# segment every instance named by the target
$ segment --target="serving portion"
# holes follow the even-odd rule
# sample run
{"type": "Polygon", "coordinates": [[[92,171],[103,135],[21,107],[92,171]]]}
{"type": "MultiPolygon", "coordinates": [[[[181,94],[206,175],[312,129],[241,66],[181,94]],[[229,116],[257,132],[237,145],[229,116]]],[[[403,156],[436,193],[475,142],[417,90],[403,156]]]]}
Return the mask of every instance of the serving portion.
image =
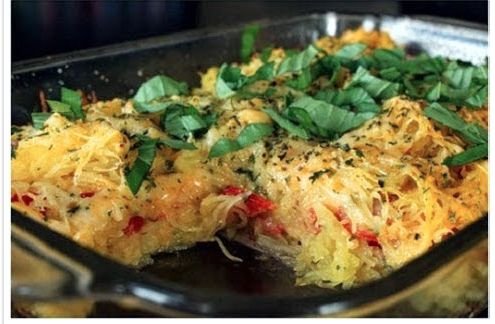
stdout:
{"type": "Polygon", "coordinates": [[[224,64],[201,73],[201,87],[190,91],[188,85],[163,75],[153,77],[142,85],[133,98],[103,101],[63,87],[60,101],[42,100],[43,112],[32,113],[33,125],[13,127],[12,206],[83,245],[130,266],[141,267],[152,262],[151,256],[157,252],[183,249],[202,241],[217,240],[232,261],[241,261],[224,249],[221,239],[234,239],[281,259],[295,270],[297,285],[315,284],[324,287],[351,287],[383,276],[423,253],[433,245],[482,216],[488,210],[488,149],[487,68],[425,55],[410,57],[383,32],[359,30],[345,32],[341,37],[323,37],[302,50],[268,48],[254,51],[258,27],[250,26],[243,32],[241,54],[242,63],[224,64]]]}

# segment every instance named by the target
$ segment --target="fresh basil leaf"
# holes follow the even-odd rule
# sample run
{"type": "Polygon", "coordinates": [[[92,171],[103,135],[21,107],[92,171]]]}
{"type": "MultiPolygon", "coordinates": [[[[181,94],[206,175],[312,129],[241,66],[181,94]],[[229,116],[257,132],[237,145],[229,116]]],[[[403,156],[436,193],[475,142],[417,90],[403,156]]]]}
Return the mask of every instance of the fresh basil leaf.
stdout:
{"type": "Polygon", "coordinates": [[[309,66],[311,62],[316,56],[319,50],[312,45],[309,45],[305,50],[301,52],[290,57],[285,58],[281,63],[276,73],[277,76],[284,75],[282,74],[293,72],[297,72],[309,66]]]}
{"type": "Polygon", "coordinates": [[[310,86],[313,80],[313,76],[311,72],[311,68],[309,67],[305,67],[301,72],[301,74],[294,79],[288,80],[286,83],[286,85],[292,88],[299,90],[303,90],[310,86]]]}
{"type": "Polygon", "coordinates": [[[188,85],[184,82],[180,82],[176,81],[171,78],[164,75],[157,75],[148,80],[141,85],[133,99],[138,102],[145,103],[164,97],[175,95],[184,95],[188,93],[188,85]]]}
{"type": "Polygon", "coordinates": [[[260,24],[256,24],[254,25],[249,25],[244,28],[241,37],[241,49],[240,53],[241,61],[245,63],[249,61],[251,55],[254,51],[254,45],[258,34],[260,30],[260,24]]]}
{"type": "Polygon", "coordinates": [[[262,123],[251,123],[242,130],[237,138],[237,141],[242,148],[244,148],[258,141],[264,137],[269,135],[273,133],[274,129],[270,124],[262,123]]]}
{"type": "Polygon", "coordinates": [[[352,106],[354,112],[373,112],[377,113],[380,111],[380,107],[376,104],[374,100],[364,89],[360,88],[350,88],[340,91],[320,91],[315,95],[315,99],[322,100],[328,103],[332,104],[341,108],[348,106],[352,106]]]}
{"type": "Polygon", "coordinates": [[[241,88],[245,84],[246,80],[246,76],[242,75],[240,68],[236,67],[232,67],[224,63],[220,68],[217,76],[216,83],[216,92],[217,96],[221,99],[225,99],[235,94],[235,91],[241,88]]]}
{"type": "Polygon", "coordinates": [[[75,115],[73,111],[72,110],[70,105],[59,101],[51,100],[47,100],[47,102],[53,112],[58,113],[70,119],[75,119],[75,115]]]}
{"type": "Polygon", "coordinates": [[[488,131],[482,127],[476,124],[468,123],[455,113],[437,103],[432,103],[423,110],[423,113],[428,117],[436,121],[441,124],[450,128],[456,132],[466,141],[473,144],[481,144],[488,143],[488,131]]]}
{"type": "Polygon", "coordinates": [[[267,115],[278,125],[282,128],[289,132],[289,134],[294,135],[303,139],[309,139],[309,135],[304,128],[298,126],[293,123],[289,120],[283,117],[277,112],[273,109],[272,108],[268,108],[264,110],[267,115]]]}
{"type": "Polygon", "coordinates": [[[471,147],[460,153],[447,158],[442,162],[446,165],[451,166],[458,166],[467,164],[478,160],[483,159],[488,157],[488,143],[480,144],[476,146],[471,147]]]}
{"type": "Polygon", "coordinates": [[[361,87],[367,91],[373,98],[378,99],[387,99],[399,95],[399,84],[383,80],[376,77],[370,74],[365,68],[359,67],[356,72],[352,77],[351,81],[347,88],[352,87],[361,87]]]}
{"type": "Polygon", "coordinates": [[[173,105],[170,105],[164,113],[160,117],[160,127],[168,133],[168,134],[178,138],[184,140],[190,135],[196,135],[206,130],[214,124],[216,120],[216,114],[201,115],[194,107],[177,103],[173,105]]]}
{"type": "Polygon", "coordinates": [[[421,55],[417,57],[409,60],[400,61],[393,65],[397,68],[403,73],[407,73],[411,75],[418,75],[434,73],[432,74],[438,74],[442,73],[445,69],[447,64],[445,59],[438,57],[432,58],[426,55],[421,55]]]}
{"type": "Polygon", "coordinates": [[[82,99],[79,93],[76,91],[63,87],[61,89],[61,101],[64,103],[69,105],[76,119],[84,119],[84,113],[82,109],[82,99]]]}
{"type": "Polygon", "coordinates": [[[264,64],[268,63],[270,57],[273,50],[273,47],[267,47],[263,49],[261,53],[260,58],[264,64]]]}
{"type": "Polygon", "coordinates": [[[357,43],[353,44],[347,45],[344,46],[336,52],[334,56],[340,59],[354,60],[358,58],[362,55],[364,51],[367,47],[365,44],[357,43]]]}
{"type": "Polygon", "coordinates": [[[157,143],[158,145],[162,145],[178,150],[193,150],[198,149],[193,144],[185,141],[174,139],[160,139],[157,143]]]}
{"type": "Polygon", "coordinates": [[[52,115],[52,113],[44,112],[32,112],[31,115],[33,127],[36,129],[43,129],[45,121],[52,115]]]}
{"type": "Polygon", "coordinates": [[[484,86],[479,89],[479,91],[472,95],[472,96],[465,99],[464,103],[467,107],[472,108],[480,108],[484,106],[487,102],[488,96],[488,86],[484,86]]]}
{"type": "Polygon", "coordinates": [[[258,68],[258,70],[251,76],[247,77],[245,83],[246,85],[251,84],[257,81],[265,80],[269,80],[273,79],[274,75],[274,63],[267,63],[258,68]]]}
{"type": "Polygon", "coordinates": [[[240,150],[260,140],[260,139],[273,133],[273,128],[270,124],[260,123],[253,123],[248,125],[243,129],[235,140],[233,139],[223,138],[217,141],[211,148],[209,154],[209,158],[213,158],[222,156],[229,153],[240,150]]]}
{"type": "Polygon", "coordinates": [[[221,138],[211,147],[208,158],[214,158],[222,156],[228,154],[228,153],[240,150],[242,148],[236,140],[225,138],[221,138]]]}
{"type": "Polygon", "coordinates": [[[401,76],[402,75],[399,70],[395,67],[389,67],[391,68],[387,68],[380,70],[379,75],[380,73],[380,77],[388,81],[394,82],[398,80],[401,76]]]}
{"type": "Polygon", "coordinates": [[[303,109],[307,111],[313,122],[320,130],[325,132],[329,137],[334,138],[340,134],[344,133],[359,126],[376,115],[376,113],[370,112],[356,113],[343,109],[337,107],[324,101],[314,99],[306,96],[299,99],[293,103],[291,105],[288,109],[295,107],[303,109]]]}
{"type": "Polygon", "coordinates": [[[443,76],[444,79],[447,84],[456,89],[464,89],[468,88],[471,84],[472,79],[474,70],[473,67],[468,67],[464,68],[458,67],[456,68],[451,68],[444,71],[443,76]]]}
{"type": "Polygon", "coordinates": [[[126,175],[127,184],[133,194],[136,195],[141,185],[148,173],[153,163],[156,153],[156,145],[159,140],[153,140],[149,139],[142,142],[138,149],[138,156],[134,162],[134,164],[126,175]]]}
{"type": "Polygon", "coordinates": [[[429,90],[425,96],[426,99],[431,102],[436,101],[437,101],[440,99],[441,95],[442,84],[439,82],[429,90]]]}
{"type": "Polygon", "coordinates": [[[254,92],[242,89],[236,92],[236,98],[247,100],[255,98],[262,98],[266,99],[271,97],[276,93],[277,89],[274,87],[269,87],[263,92],[254,92]]]}

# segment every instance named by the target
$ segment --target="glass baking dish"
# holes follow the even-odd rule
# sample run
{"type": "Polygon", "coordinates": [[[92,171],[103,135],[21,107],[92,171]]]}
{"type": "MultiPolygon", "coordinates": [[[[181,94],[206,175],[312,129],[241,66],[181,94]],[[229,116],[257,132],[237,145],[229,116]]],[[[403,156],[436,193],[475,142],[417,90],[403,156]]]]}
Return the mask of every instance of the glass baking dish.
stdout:
{"type": "MultiPolygon", "coordinates": [[[[12,298],[14,307],[35,301],[63,302],[72,299],[84,299],[97,301],[92,316],[226,316],[247,317],[270,316],[398,316],[403,317],[470,316],[488,307],[487,215],[387,277],[367,285],[346,290],[332,290],[313,287],[295,287],[291,270],[279,262],[232,242],[227,247],[245,260],[243,264],[231,263],[214,244],[202,243],[187,251],[157,255],[155,264],[139,271],[127,268],[82,247],[32,220],[12,210],[12,298]]],[[[160,72],[193,85],[198,85],[197,72],[211,66],[238,59],[241,27],[200,30],[147,39],[49,57],[13,63],[11,120],[14,125],[29,123],[31,110],[38,105],[38,91],[42,89],[50,96],[58,93],[61,85],[81,89],[85,92],[95,90],[98,98],[130,97],[144,80],[160,72]]],[[[301,47],[324,35],[336,35],[349,28],[363,27],[385,30],[410,53],[424,50],[430,53],[480,64],[488,58],[488,37],[487,26],[429,17],[387,17],[346,15],[328,13],[298,17],[276,21],[260,21],[259,47],[269,46],[301,47]]]]}

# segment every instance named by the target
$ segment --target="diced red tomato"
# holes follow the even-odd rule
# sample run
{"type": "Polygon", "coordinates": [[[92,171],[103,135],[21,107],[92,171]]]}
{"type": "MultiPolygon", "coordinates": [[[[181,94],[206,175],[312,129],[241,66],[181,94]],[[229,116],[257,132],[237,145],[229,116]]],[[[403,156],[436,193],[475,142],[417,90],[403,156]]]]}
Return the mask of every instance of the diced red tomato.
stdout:
{"type": "Polygon", "coordinates": [[[321,232],[321,225],[318,224],[318,218],[315,210],[311,207],[309,210],[309,222],[310,228],[315,232],[313,233],[317,234],[321,232]]]}
{"type": "Polygon", "coordinates": [[[17,194],[13,194],[11,197],[11,202],[19,202],[19,198],[17,194]]]}
{"type": "Polygon", "coordinates": [[[145,219],[139,216],[133,216],[129,219],[127,227],[123,229],[123,233],[128,236],[137,233],[141,230],[145,223],[145,219]]]}
{"type": "Polygon", "coordinates": [[[21,197],[21,201],[22,200],[24,204],[29,206],[32,202],[33,200],[33,198],[28,195],[22,195],[21,197]]]}
{"type": "Polygon", "coordinates": [[[260,195],[253,193],[246,199],[245,203],[248,209],[249,216],[255,216],[275,209],[276,205],[271,201],[267,199],[260,195]]]}
{"type": "Polygon", "coordinates": [[[245,189],[238,187],[230,186],[228,186],[224,188],[222,192],[223,195],[235,196],[245,192],[245,189]]]}
{"type": "Polygon", "coordinates": [[[366,229],[363,230],[361,229],[356,231],[355,236],[359,239],[367,242],[369,246],[372,246],[381,248],[381,244],[379,242],[377,237],[374,232],[366,229]]]}
{"type": "Polygon", "coordinates": [[[88,198],[94,196],[95,192],[82,192],[81,194],[80,192],[80,197],[83,198],[88,198]]]}
{"type": "Polygon", "coordinates": [[[263,221],[263,232],[267,234],[272,236],[276,236],[281,235],[286,233],[285,227],[281,224],[274,223],[272,219],[268,218],[263,221]]]}
{"type": "Polygon", "coordinates": [[[342,207],[339,207],[334,213],[337,219],[350,234],[355,236],[358,239],[367,243],[369,246],[381,248],[381,246],[375,233],[370,230],[366,229],[359,229],[354,233],[352,233],[352,223],[350,219],[347,215],[342,207]]]}

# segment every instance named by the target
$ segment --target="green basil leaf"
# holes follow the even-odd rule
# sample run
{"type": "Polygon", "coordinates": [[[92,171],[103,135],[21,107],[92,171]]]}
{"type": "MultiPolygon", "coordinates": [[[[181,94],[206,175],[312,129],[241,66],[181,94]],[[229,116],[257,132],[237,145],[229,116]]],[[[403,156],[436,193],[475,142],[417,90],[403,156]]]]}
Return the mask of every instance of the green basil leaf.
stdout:
{"type": "Polygon", "coordinates": [[[245,63],[249,61],[251,55],[254,51],[254,46],[257,36],[259,32],[260,28],[259,23],[254,25],[249,25],[244,28],[241,37],[241,49],[240,53],[241,61],[245,63]]]}
{"type": "Polygon", "coordinates": [[[75,115],[73,111],[72,110],[70,105],[59,101],[51,100],[47,100],[47,102],[53,112],[58,113],[70,119],[75,119],[75,115]]]}
{"type": "Polygon", "coordinates": [[[242,149],[242,148],[236,140],[226,138],[222,138],[217,141],[211,148],[208,157],[211,158],[219,157],[238,150],[242,149]]]}
{"type": "Polygon", "coordinates": [[[149,139],[142,142],[138,149],[138,156],[134,162],[134,164],[126,175],[127,184],[133,194],[136,195],[142,183],[150,170],[156,154],[156,145],[158,141],[149,139]]]}
{"type": "Polygon", "coordinates": [[[264,110],[267,115],[278,125],[282,128],[289,132],[289,134],[294,135],[303,139],[309,139],[309,135],[304,128],[298,126],[293,123],[289,120],[283,117],[277,112],[273,109],[272,108],[268,108],[264,110]]]}
{"type": "Polygon", "coordinates": [[[185,150],[193,150],[198,149],[193,144],[185,141],[174,139],[161,139],[158,141],[158,145],[163,145],[169,147],[173,149],[180,150],[184,149],[185,150]]]}
{"type": "Polygon", "coordinates": [[[399,95],[399,84],[383,80],[376,77],[370,74],[365,68],[359,67],[356,72],[352,77],[351,83],[346,88],[355,87],[361,87],[367,91],[373,98],[378,99],[387,99],[399,95]]]}
{"type": "Polygon", "coordinates": [[[334,56],[340,59],[354,60],[358,58],[362,55],[364,51],[367,47],[365,44],[356,43],[354,44],[346,45],[337,51],[334,56]]]}
{"type": "Polygon", "coordinates": [[[437,84],[430,89],[427,93],[425,97],[427,100],[431,102],[440,100],[442,85],[439,81],[437,84]]]}
{"type": "Polygon", "coordinates": [[[69,105],[76,119],[84,119],[84,113],[82,109],[82,99],[79,93],[76,91],[63,87],[61,89],[61,101],[64,103],[69,105]]]}
{"type": "Polygon", "coordinates": [[[171,78],[164,75],[157,75],[143,83],[139,88],[136,94],[133,99],[137,102],[144,103],[148,103],[151,101],[164,97],[175,95],[184,95],[188,93],[188,85],[184,82],[180,82],[176,81],[171,78]]]}
{"type": "Polygon", "coordinates": [[[301,72],[301,74],[294,79],[288,80],[286,83],[286,85],[292,88],[299,90],[303,90],[310,86],[313,80],[313,75],[312,75],[310,67],[305,67],[301,72]]]}
{"type": "Polygon", "coordinates": [[[198,130],[200,130],[207,127],[206,123],[202,120],[201,116],[197,115],[183,115],[185,116],[180,116],[165,121],[165,129],[167,132],[169,134],[182,139],[186,139],[189,134],[193,133],[198,130]]]}
{"type": "Polygon", "coordinates": [[[237,141],[242,148],[244,148],[258,141],[264,137],[269,135],[273,133],[274,129],[270,124],[262,123],[251,123],[242,130],[237,138],[237,141]]]}
{"type": "Polygon", "coordinates": [[[314,99],[310,97],[303,97],[292,103],[289,109],[295,107],[303,109],[307,111],[313,123],[331,137],[334,137],[362,125],[366,121],[376,116],[376,113],[372,112],[355,113],[348,110],[342,109],[335,106],[324,101],[314,99]]]}
{"type": "Polygon", "coordinates": [[[52,115],[52,113],[44,112],[33,112],[35,113],[31,113],[32,123],[34,128],[39,129],[43,129],[45,121],[52,115]]]}
{"type": "Polygon", "coordinates": [[[253,123],[248,125],[241,131],[236,140],[231,139],[223,138],[217,141],[212,147],[209,153],[209,158],[219,157],[234,151],[240,150],[258,141],[264,137],[270,135],[274,131],[273,127],[269,124],[261,123],[253,123]]]}
{"type": "Polygon", "coordinates": [[[481,144],[488,143],[488,131],[482,127],[476,124],[468,123],[455,113],[437,103],[432,103],[423,110],[423,113],[428,117],[436,121],[441,124],[450,128],[455,131],[466,141],[473,144],[481,144]]]}
{"type": "Polygon", "coordinates": [[[446,158],[443,163],[449,166],[458,166],[470,163],[478,160],[483,159],[488,157],[488,143],[471,147],[460,153],[450,157],[446,158]]]}
{"type": "Polygon", "coordinates": [[[391,67],[389,68],[381,69],[379,73],[382,78],[388,81],[394,82],[398,80],[401,76],[402,75],[399,70],[395,67],[391,67]]]}
{"type": "Polygon", "coordinates": [[[273,47],[267,47],[263,49],[261,53],[260,58],[261,59],[263,63],[267,64],[273,50],[273,47]]]}
{"type": "Polygon", "coordinates": [[[278,68],[276,75],[279,76],[285,74],[285,73],[296,72],[300,71],[305,68],[309,66],[311,62],[316,56],[319,50],[312,45],[309,45],[305,50],[299,53],[292,56],[288,57],[283,60],[278,68]]]}
{"type": "Polygon", "coordinates": [[[257,81],[265,80],[269,80],[273,79],[274,75],[274,63],[267,63],[258,68],[258,70],[252,76],[246,77],[245,85],[251,84],[257,81]]]}
{"type": "Polygon", "coordinates": [[[377,113],[380,111],[380,107],[376,104],[374,100],[364,89],[360,88],[350,88],[340,91],[320,91],[315,95],[315,99],[322,100],[333,105],[343,108],[346,106],[352,106],[354,111],[359,112],[373,112],[377,113]]]}
{"type": "Polygon", "coordinates": [[[247,100],[255,98],[262,98],[266,99],[271,97],[276,93],[277,89],[274,87],[269,87],[263,92],[254,92],[242,89],[236,92],[236,96],[237,98],[247,100]]]}
{"type": "Polygon", "coordinates": [[[466,98],[464,102],[467,107],[472,108],[480,108],[484,106],[487,102],[488,96],[488,86],[484,86],[479,89],[480,90],[470,97],[466,98]]]}
{"type": "Polygon", "coordinates": [[[220,68],[217,76],[216,83],[216,92],[217,96],[221,99],[225,99],[235,94],[235,91],[241,88],[245,84],[247,77],[242,74],[240,68],[236,67],[232,67],[224,63],[220,68]]]}
{"type": "Polygon", "coordinates": [[[451,68],[444,71],[443,76],[444,79],[447,84],[456,89],[464,89],[468,88],[471,84],[472,79],[474,70],[473,67],[468,67],[464,68],[458,67],[456,68],[451,68]]]}

